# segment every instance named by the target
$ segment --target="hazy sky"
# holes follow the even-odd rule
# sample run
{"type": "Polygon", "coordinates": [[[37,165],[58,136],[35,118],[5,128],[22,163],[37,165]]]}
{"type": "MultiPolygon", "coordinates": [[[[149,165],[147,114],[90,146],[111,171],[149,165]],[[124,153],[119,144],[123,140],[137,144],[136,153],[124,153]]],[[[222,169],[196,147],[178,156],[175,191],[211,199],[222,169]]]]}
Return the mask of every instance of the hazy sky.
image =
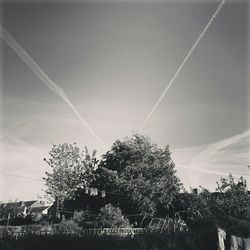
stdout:
{"type": "MultiPolygon", "coordinates": [[[[131,135],[133,131],[137,131],[182,61],[190,48],[215,11],[221,1],[144,1],[93,1],[85,2],[63,1],[45,2],[33,1],[10,1],[2,4],[2,25],[36,62],[47,75],[62,88],[82,116],[86,120],[108,149],[116,139],[131,135]]],[[[237,1],[228,0],[174,83],[141,133],[151,136],[152,141],[162,146],[169,144],[178,173],[186,187],[201,185],[213,189],[219,178],[231,172],[237,176],[244,175],[250,184],[250,171],[246,167],[250,162],[249,144],[250,140],[249,109],[248,34],[249,27],[248,16],[249,7],[246,1],[237,1]]],[[[31,70],[9,46],[1,40],[1,91],[2,109],[0,179],[0,200],[6,200],[10,198],[29,199],[35,198],[43,186],[41,178],[48,169],[43,160],[50,150],[52,143],[75,142],[82,148],[85,144],[91,149],[97,148],[100,156],[104,151],[64,101],[50,90],[31,70]]]]}

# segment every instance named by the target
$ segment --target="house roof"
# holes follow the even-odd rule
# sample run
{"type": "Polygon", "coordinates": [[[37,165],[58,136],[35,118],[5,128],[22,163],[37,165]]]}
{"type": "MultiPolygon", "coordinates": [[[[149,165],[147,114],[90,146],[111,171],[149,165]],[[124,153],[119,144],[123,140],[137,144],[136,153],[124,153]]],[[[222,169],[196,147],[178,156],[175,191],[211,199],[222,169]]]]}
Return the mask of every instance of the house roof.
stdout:
{"type": "Polygon", "coordinates": [[[34,203],[38,201],[36,200],[32,200],[34,201],[24,201],[24,202],[26,206],[30,206],[34,203]]]}
{"type": "Polygon", "coordinates": [[[24,206],[28,207],[28,208],[35,204],[36,206],[36,207],[40,207],[42,206],[42,202],[41,204],[38,200],[32,200],[30,201],[24,201],[12,202],[4,203],[0,204],[0,207],[3,208],[20,208],[24,206]],[[36,204],[34,203],[38,203],[36,204]]]}
{"type": "Polygon", "coordinates": [[[21,202],[16,202],[2,203],[1,206],[3,208],[18,208],[22,206],[23,204],[23,202],[19,201],[21,202]]]}
{"type": "Polygon", "coordinates": [[[48,208],[50,207],[48,206],[44,206],[42,207],[34,207],[29,210],[30,213],[40,213],[47,209],[48,208]]]}

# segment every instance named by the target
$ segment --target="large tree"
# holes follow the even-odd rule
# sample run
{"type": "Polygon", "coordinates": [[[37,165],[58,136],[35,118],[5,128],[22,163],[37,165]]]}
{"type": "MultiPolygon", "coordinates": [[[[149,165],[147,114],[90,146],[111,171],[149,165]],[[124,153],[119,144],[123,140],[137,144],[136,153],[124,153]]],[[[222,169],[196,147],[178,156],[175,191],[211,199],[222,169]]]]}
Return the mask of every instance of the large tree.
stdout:
{"type": "Polygon", "coordinates": [[[49,159],[44,159],[46,163],[50,166],[51,170],[50,172],[46,172],[46,177],[44,178],[46,186],[45,192],[52,198],[57,198],[62,201],[66,199],[70,199],[74,198],[75,192],[80,189],[82,189],[89,186],[89,185],[93,180],[93,171],[95,170],[97,163],[95,156],[96,152],[94,151],[91,155],[86,147],[82,152],[80,149],[75,143],[73,144],[63,143],[65,144],[53,145],[49,153],[50,157],[49,159]]]}
{"type": "Polygon", "coordinates": [[[97,185],[107,191],[107,196],[111,202],[116,203],[125,213],[136,212],[153,215],[160,211],[162,209],[166,209],[171,203],[175,195],[179,192],[181,185],[180,181],[176,175],[175,166],[172,160],[168,145],[163,149],[152,143],[149,138],[135,133],[131,138],[126,138],[122,141],[118,140],[112,145],[111,150],[106,153],[103,157],[99,167],[96,172],[97,174],[97,185]]]}

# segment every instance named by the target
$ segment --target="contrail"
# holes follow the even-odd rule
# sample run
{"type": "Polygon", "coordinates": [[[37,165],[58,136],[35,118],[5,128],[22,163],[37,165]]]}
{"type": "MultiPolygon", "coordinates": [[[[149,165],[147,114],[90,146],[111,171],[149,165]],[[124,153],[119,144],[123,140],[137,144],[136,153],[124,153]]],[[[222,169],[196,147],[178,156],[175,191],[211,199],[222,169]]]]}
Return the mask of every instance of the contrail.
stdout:
{"type": "Polygon", "coordinates": [[[241,133],[224,139],[212,144],[193,158],[190,164],[191,165],[195,163],[196,162],[200,163],[206,161],[207,161],[212,158],[213,158],[216,153],[225,148],[235,144],[246,138],[248,138],[250,135],[250,129],[247,130],[241,133]]]}
{"type": "MultiPolygon", "coordinates": [[[[228,173],[223,172],[219,171],[210,170],[208,169],[204,169],[196,167],[195,167],[188,165],[181,164],[177,164],[176,167],[178,168],[182,168],[188,170],[192,170],[204,173],[212,174],[217,175],[224,176],[228,176],[228,173]]],[[[243,175],[238,174],[233,174],[233,176],[240,177],[244,175],[242,174],[243,175]]],[[[249,175],[246,175],[244,174],[245,177],[250,177],[249,175]]]]}
{"type": "MultiPolygon", "coordinates": [[[[221,165],[216,164],[216,160],[220,159],[224,160],[220,156],[216,155],[218,153],[224,149],[228,147],[236,144],[240,142],[245,139],[248,139],[250,136],[250,129],[247,130],[241,133],[221,140],[214,143],[209,146],[204,150],[203,150],[190,161],[192,162],[185,164],[176,164],[176,167],[183,168],[191,170],[218,175],[224,176],[228,176],[228,173],[220,171],[219,172],[219,167],[224,165],[223,164],[222,162],[221,165]]],[[[246,173],[238,174],[233,173],[233,176],[239,177],[243,176],[249,178],[250,178],[250,175],[244,174],[246,173]]],[[[189,177],[192,178],[192,176],[189,177]]]]}
{"type": "Polygon", "coordinates": [[[201,40],[208,30],[210,26],[214,21],[219,12],[222,8],[225,3],[225,0],[222,0],[222,1],[214,13],[210,20],[202,31],[201,33],[191,48],[188,52],[186,56],[178,68],[176,72],[172,78],[171,79],[169,83],[166,87],[161,95],[150,112],[149,113],[144,121],[141,126],[139,130],[140,133],[144,127],[156,109],[162,100],[173,83],[180,73],[182,69],[195,49],[201,40]]]}
{"type": "Polygon", "coordinates": [[[47,75],[33,59],[18,43],[10,34],[7,30],[3,28],[1,24],[0,25],[0,35],[3,40],[8,44],[29,67],[46,86],[55,94],[61,97],[68,105],[79,119],[89,131],[93,137],[97,140],[100,145],[104,148],[104,144],[102,141],[93,130],[85,119],[83,118],[75,107],[69,99],[61,87],[51,80],[47,75]]]}

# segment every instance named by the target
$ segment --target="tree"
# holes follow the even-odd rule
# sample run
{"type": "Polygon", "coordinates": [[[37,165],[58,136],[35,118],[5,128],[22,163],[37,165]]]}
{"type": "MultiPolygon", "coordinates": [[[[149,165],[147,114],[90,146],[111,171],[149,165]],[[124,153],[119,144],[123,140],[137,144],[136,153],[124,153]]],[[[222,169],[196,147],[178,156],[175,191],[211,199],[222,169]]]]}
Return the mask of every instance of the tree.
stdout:
{"type": "Polygon", "coordinates": [[[95,157],[96,151],[95,151],[90,155],[87,148],[82,151],[77,147],[75,143],[73,144],[63,143],[65,144],[53,145],[49,153],[50,157],[49,159],[44,159],[47,164],[52,168],[52,172],[46,172],[46,177],[44,178],[47,189],[45,191],[47,195],[52,198],[57,199],[62,201],[66,199],[70,199],[74,198],[74,195],[77,189],[82,189],[89,186],[89,183],[93,181],[93,171],[96,169],[97,161],[95,157]]]}
{"type": "Polygon", "coordinates": [[[152,215],[158,213],[162,208],[166,209],[171,203],[174,197],[179,191],[181,187],[181,183],[176,175],[175,166],[172,160],[168,145],[163,149],[161,149],[151,142],[149,138],[135,133],[131,138],[126,138],[122,141],[118,140],[113,144],[111,150],[106,153],[103,157],[99,167],[96,172],[97,176],[97,184],[101,188],[107,190],[107,194],[109,194],[110,202],[118,205],[125,213],[138,212],[152,215]]]}

